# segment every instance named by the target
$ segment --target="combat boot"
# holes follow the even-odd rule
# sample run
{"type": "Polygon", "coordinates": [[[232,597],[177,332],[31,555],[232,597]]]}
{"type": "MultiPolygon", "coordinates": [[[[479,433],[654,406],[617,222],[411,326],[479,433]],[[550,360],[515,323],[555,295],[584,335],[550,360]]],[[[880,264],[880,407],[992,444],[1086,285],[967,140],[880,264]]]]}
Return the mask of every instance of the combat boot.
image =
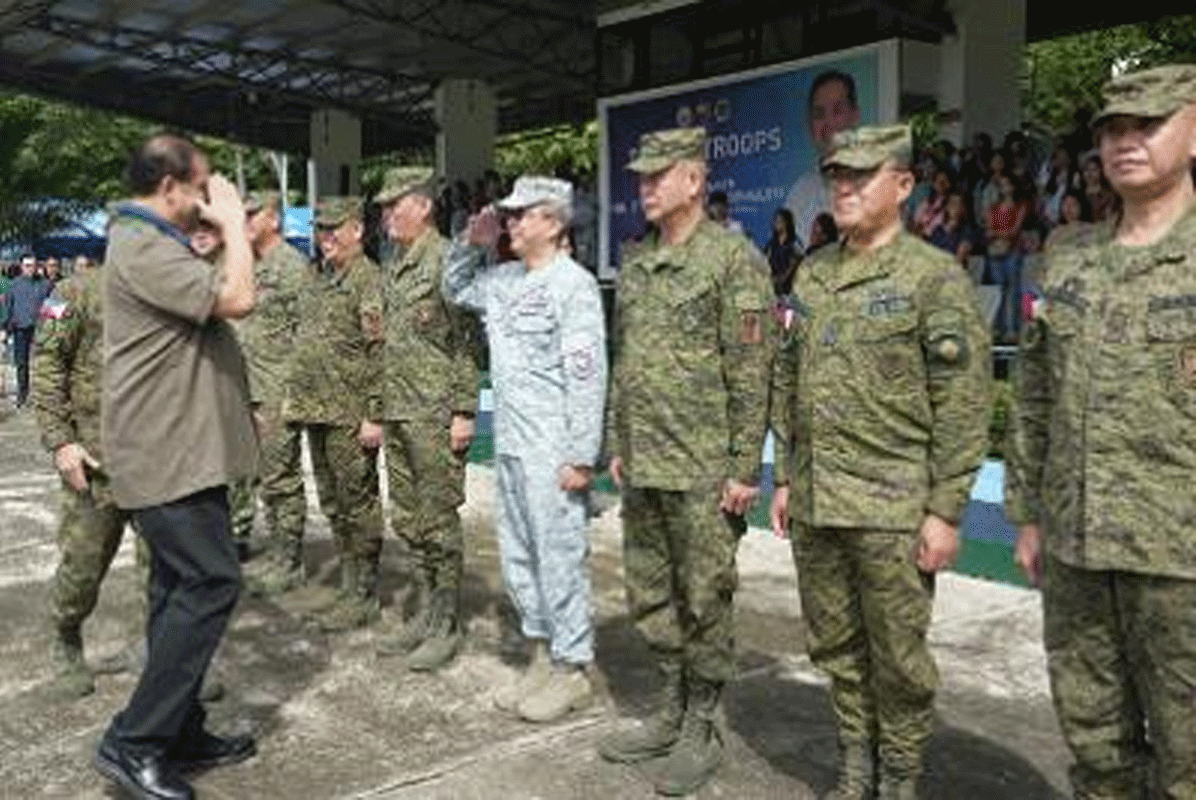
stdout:
{"type": "Polygon", "coordinates": [[[916,778],[911,776],[890,776],[885,773],[881,776],[878,796],[879,800],[917,800],[916,778]]]}
{"type": "Polygon", "coordinates": [[[459,592],[455,589],[439,587],[432,594],[427,635],[420,645],[410,653],[406,661],[408,668],[413,671],[423,672],[434,671],[448,664],[457,654],[463,638],[460,619],[459,602],[459,592]]]}
{"type": "Polygon", "coordinates": [[[52,648],[52,657],[56,672],[53,683],[55,693],[68,698],[78,698],[92,694],[95,690],[94,678],[84,659],[82,638],[79,625],[57,625],[52,648]]]}
{"type": "Polygon", "coordinates": [[[340,554],[339,559],[339,583],[336,589],[320,584],[308,584],[299,591],[294,592],[288,597],[286,606],[307,619],[315,621],[324,613],[351,595],[357,572],[357,568],[352,559],[346,554],[340,554]]]}
{"type": "Polygon", "coordinates": [[[536,639],[534,643],[534,648],[530,664],[517,679],[502,689],[495,695],[493,702],[499,710],[516,714],[522,700],[534,693],[549,678],[551,662],[548,643],[542,639],[536,639]]]}
{"type": "Polygon", "coordinates": [[[346,631],[367,626],[377,621],[382,616],[378,595],[378,565],[368,558],[356,557],[352,569],[351,590],[318,618],[318,624],[323,631],[331,633],[346,631]]]}
{"type": "Polygon", "coordinates": [[[823,796],[821,800],[874,800],[875,764],[873,749],[868,743],[856,741],[847,741],[841,745],[841,761],[837,785],[823,796]]]}
{"type": "Polygon", "coordinates": [[[593,690],[587,672],[586,665],[556,662],[550,666],[548,677],[538,688],[518,703],[518,714],[527,722],[544,723],[556,721],[572,711],[584,708],[592,702],[593,690]]]}
{"type": "Polygon", "coordinates": [[[704,786],[723,762],[723,744],[717,720],[717,709],[722,684],[701,679],[693,675],[689,679],[685,714],[677,741],[672,747],[655,786],[658,793],[668,796],[682,796],[690,794],[704,786]]]}
{"type": "Polygon", "coordinates": [[[273,548],[266,558],[254,562],[246,577],[246,586],[251,595],[257,597],[271,597],[287,592],[304,585],[307,578],[300,542],[289,542],[282,546],[273,548]]]}
{"type": "Polygon", "coordinates": [[[418,581],[415,592],[416,596],[416,609],[412,616],[401,625],[400,629],[390,635],[379,638],[376,643],[376,654],[386,657],[409,654],[423,642],[428,634],[430,622],[431,592],[427,582],[422,579],[418,581]]]}
{"type": "Polygon", "coordinates": [[[601,757],[611,762],[632,764],[666,754],[678,739],[686,705],[686,684],[684,671],[680,663],[672,661],[659,664],[666,678],[660,692],[659,707],[651,717],[640,722],[636,729],[616,733],[603,739],[597,748],[601,757]]]}

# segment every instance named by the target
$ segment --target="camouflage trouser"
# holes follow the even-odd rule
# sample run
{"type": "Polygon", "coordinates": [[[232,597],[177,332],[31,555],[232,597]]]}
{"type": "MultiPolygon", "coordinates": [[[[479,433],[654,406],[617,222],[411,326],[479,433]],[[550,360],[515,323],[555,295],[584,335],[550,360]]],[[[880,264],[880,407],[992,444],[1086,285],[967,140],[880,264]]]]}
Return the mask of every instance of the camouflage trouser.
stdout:
{"type": "Polygon", "coordinates": [[[622,510],[626,588],[631,619],[660,661],[680,661],[688,671],[710,682],[727,683],[734,674],[734,641],[733,596],[737,585],[736,548],[746,528],[744,519],[725,515],[718,509],[718,495],[714,486],[680,491],[625,486],[622,497],[622,510]]]}
{"type": "Polygon", "coordinates": [[[1078,569],[1048,557],[1043,590],[1045,638],[1052,692],[1061,727],[1076,761],[1070,772],[1077,797],[1095,800],[1126,798],[1194,798],[1196,745],[1195,716],[1195,581],[1123,572],[1078,569]]]}
{"type": "Polygon", "coordinates": [[[306,426],[320,506],[329,520],[335,543],[342,557],[357,558],[377,565],[381,549],[383,524],[376,450],[364,450],[357,441],[358,425],[311,424],[306,426]]]}
{"type": "Polygon", "coordinates": [[[278,415],[272,416],[262,415],[263,427],[261,431],[259,471],[257,479],[236,482],[229,487],[233,535],[236,542],[247,542],[251,538],[256,509],[255,494],[261,497],[265,508],[267,532],[272,541],[278,543],[302,541],[306,507],[301,462],[301,438],[302,428],[299,424],[286,422],[278,415]]]}
{"type": "MultiPolygon", "coordinates": [[[[91,475],[91,490],[80,494],[64,484],[62,490],[63,501],[58,537],[61,559],[55,573],[52,592],[52,614],[54,623],[62,628],[78,626],[90,615],[97,603],[100,585],[119,547],[126,523],[131,521],[131,514],[116,508],[104,477],[91,475]]],[[[145,567],[144,544],[137,538],[139,562],[145,567]]],[[[144,599],[144,591],[137,594],[144,599]]]]}
{"type": "Polygon", "coordinates": [[[389,421],[385,427],[386,459],[394,531],[404,544],[411,563],[424,573],[422,577],[434,587],[458,590],[463,570],[463,534],[458,509],[464,501],[465,455],[455,455],[450,448],[448,422],[428,420],[389,421]]]}
{"type": "Polygon", "coordinates": [[[241,544],[248,543],[252,537],[254,520],[256,514],[255,479],[247,478],[231,482],[228,487],[228,499],[231,515],[231,532],[235,543],[241,544]]]}
{"type": "Polygon", "coordinates": [[[937,669],[925,639],[932,614],[933,578],[919,571],[914,560],[914,533],[811,528],[793,525],[792,540],[804,617],[808,631],[808,650],[813,664],[830,676],[832,700],[842,742],[878,747],[881,765],[893,775],[914,776],[919,772],[923,751],[932,734],[937,669]]]}

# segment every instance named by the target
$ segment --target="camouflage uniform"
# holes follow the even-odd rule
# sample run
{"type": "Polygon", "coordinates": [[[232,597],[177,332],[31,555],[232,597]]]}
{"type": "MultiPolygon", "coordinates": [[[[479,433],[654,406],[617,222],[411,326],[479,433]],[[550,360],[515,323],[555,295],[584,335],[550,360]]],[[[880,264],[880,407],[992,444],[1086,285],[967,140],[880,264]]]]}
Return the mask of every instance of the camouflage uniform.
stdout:
{"type": "MultiPolygon", "coordinates": [[[[659,741],[668,747],[678,730],[681,742],[714,740],[713,713],[722,687],[734,674],[733,596],[737,581],[735,558],[737,543],[747,527],[744,518],[724,514],[718,507],[726,479],[758,485],[767,419],[773,333],[770,311],[774,293],[763,258],[748,241],[705,217],[681,244],[669,245],[653,234],[623,256],[614,329],[614,374],[606,440],[624,464],[622,510],[626,587],[631,618],[667,676],[659,741]]],[[[629,169],[647,174],[670,168],[678,161],[704,162],[705,133],[702,127],[647,133],[629,169]]],[[[601,745],[601,754],[612,760],[634,760],[626,742],[614,739],[601,745]]]]}
{"type": "MultiPolygon", "coordinates": [[[[87,470],[89,489],[81,494],[62,482],[62,509],[58,537],[61,559],[53,579],[52,616],[60,644],[78,655],[78,665],[83,663],[80,627],[96,606],[100,585],[118,549],[124,529],[132,515],[117,508],[107,485],[100,446],[100,377],[103,361],[101,273],[93,270],[60,282],[43,306],[33,364],[32,399],[45,447],[52,453],[64,444],[78,443],[103,466],[87,470]]],[[[89,692],[90,676],[79,685],[80,693],[89,692]]]]}
{"type": "MultiPolygon", "coordinates": [[[[1140,797],[1195,798],[1195,338],[1196,222],[1194,205],[1160,241],[1145,247],[1124,247],[1115,241],[1116,223],[1099,223],[1069,245],[1049,252],[1044,298],[1030,305],[1015,375],[1017,407],[1009,433],[1006,499],[1010,518],[1017,524],[1038,524],[1042,533],[1045,639],[1052,690],[1060,723],[1076,762],[1070,772],[1077,797],[1099,800],[1140,797]]],[[[1194,67],[1167,67],[1126,76],[1108,87],[1103,115],[1166,116],[1195,99],[1194,67]]]]}
{"type": "MultiPolygon", "coordinates": [[[[383,337],[381,286],[379,267],[360,251],[340,270],[318,277],[300,295],[299,314],[304,331],[294,358],[292,380],[286,388],[282,417],[287,422],[302,423],[307,434],[321,507],[329,520],[341,562],[343,607],[365,610],[363,614],[350,614],[362,620],[378,615],[378,565],[383,532],[376,450],[365,450],[356,440],[362,420],[379,420],[382,413],[380,359],[383,337]]],[[[323,198],[318,205],[316,225],[333,226],[362,215],[358,198],[323,198]]]]}
{"type": "MultiPolygon", "coordinates": [[[[463,569],[463,534],[457,508],[464,502],[465,454],[451,451],[449,434],[452,415],[475,416],[479,383],[466,316],[443,298],[440,287],[447,242],[431,226],[387,265],[383,289],[385,329],[383,352],[385,440],[393,529],[404,543],[416,573],[419,607],[402,650],[416,648],[432,628],[458,628],[459,595],[463,569]],[[437,620],[430,620],[431,602],[438,606],[437,620]]],[[[376,201],[388,205],[415,191],[431,195],[432,169],[419,167],[391,169],[376,201]]],[[[427,662],[423,652],[411,662],[419,666],[427,662]]],[[[443,652],[443,658],[430,658],[430,665],[453,653],[443,652]]]]}
{"type": "MultiPolygon", "coordinates": [[[[777,371],[773,418],[783,444],[779,483],[791,483],[789,513],[810,655],[815,665],[829,674],[840,743],[848,761],[870,760],[878,748],[884,776],[898,783],[914,781],[932,728],[937,670],[925,640],[931,614],[934,577],[920,572],[914,558],[918,529],[928,514],[956,524],[986,449],[990,402],[988,338],[968,278],[953,258],[905,232],[869,252],[855,252],[836,242],[818,251],[797,279],[777,371]]],[[[864,128],[837,134],[823,165],[870,170],[893,158],[907,163],[911,142],[907,127],[864,128]]]]}
{"type": "MultiPolygon", "coordinates": [[[[284,240],[256,260],[255,273],[257,300],[255,311],[237,324],[237,331],[246,359],[251,401],[261,421],[259,474],[255,483],[264,503],[271,551],[266,570],[303,575],[302,546],[306,505],[301,467],[301,428],[297,423],[284,422],[282,408],[291,370],[291,360],[300,334],[299,299],[310,277],[309,266],[302,255],[284,240]]],[[[252,527],[255,500],[253,491],[241,492],[234,493],[243,505],[233,504],[234,530],[247,519],[252,527]]],[[[279,208],[280,196],[272,191],[249,194],[246,203],[247,213],[254,213],[269,205],[279,208]]]]}

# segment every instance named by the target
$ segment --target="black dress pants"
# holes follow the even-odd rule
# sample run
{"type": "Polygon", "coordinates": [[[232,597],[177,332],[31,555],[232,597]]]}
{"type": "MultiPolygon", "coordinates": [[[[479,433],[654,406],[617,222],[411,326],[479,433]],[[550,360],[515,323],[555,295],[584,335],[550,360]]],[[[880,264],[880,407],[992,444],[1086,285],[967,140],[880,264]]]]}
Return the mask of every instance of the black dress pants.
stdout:
{"type": "Polygon", "coordinates": [[[185,735],[196,733],[205,716],[197,697],[205,673],[220,641],[239,595],[241,575],[232,535],[226,486],[217,486],[166,504],[133,511],[136,526],[151,552],[147,626],[147,663],[125,709],[115,716],[108,734],[113,743],[129,753],[164,755],[185,735]]]}
{"type": "Polygon", "coordinates": [[[13,329],[13,356],[16,369],[17,381],[17,405],[24,405],[28,399],[30,391],[30,364],[32,348],[36,331],[35,327],[13,329]]]}

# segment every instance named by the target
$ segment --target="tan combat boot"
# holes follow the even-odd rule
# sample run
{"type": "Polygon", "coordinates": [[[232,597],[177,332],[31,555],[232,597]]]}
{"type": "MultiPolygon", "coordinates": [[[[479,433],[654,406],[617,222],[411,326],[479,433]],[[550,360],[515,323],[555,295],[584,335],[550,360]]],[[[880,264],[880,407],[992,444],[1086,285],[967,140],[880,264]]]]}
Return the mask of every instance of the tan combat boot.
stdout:
{"type": "Polygon", "coordinates": [[[684,715],[686,701],[684,672],[681,664],[672,661],[659,664],[666,678],[660,693],[658,710],[632,730],[618,732],[603,739],[598,747],[598,753],[606,760],[617,763],[636,763],[666,754],[677,740],[684,715]]]}
{"type": "Polygon", "coordinates": [[[438,587],[433,593],[426,636],[419,646],[407,656],[406,663],[410,670],[420,672],[435,671],[452,661],[462,644],[463,636],[460,619],[459,594],[456,589],[438,587]]]}
{"type": "Polygon", "coordinates": [[[551,662],[548,643],[544,640],[536,639],[530,664],[517,679],[497,693],[493,701],[498,709],[513,714],[518,713],[518,708],[522,700],[534,693],[549,678],[551,662]]]}
{"type": "Polygon", "coordinates": [[[678,739],[672,747],[661,774],[655,783],[656,792],[666,796],[679,796],[690,795],[704,786],[715,773],[723,761],[723,743],[717,720],[717,711],[721,688],[721,684],[689,675],[686,708],[678,739]]]}
{"type": "Polygon", "coordinates": [[[52,684],[54,693],[63,697],[73,699],[93,694],[95,690],[94,678],[84,659],[81,631],[79,625],[61,624],[55,626],[55,634],[52,646],[52,660],[56,669],[52,684]]]}
{"type": "Polygon", "coordinates": [[[583,708],[592,703],[593,691],[585,665],[555,662],[551,664],[546,680],[535,690],[518,703],[518,714],[527,721],[538,723],[552,722],[575,710],[583,708]]]}

